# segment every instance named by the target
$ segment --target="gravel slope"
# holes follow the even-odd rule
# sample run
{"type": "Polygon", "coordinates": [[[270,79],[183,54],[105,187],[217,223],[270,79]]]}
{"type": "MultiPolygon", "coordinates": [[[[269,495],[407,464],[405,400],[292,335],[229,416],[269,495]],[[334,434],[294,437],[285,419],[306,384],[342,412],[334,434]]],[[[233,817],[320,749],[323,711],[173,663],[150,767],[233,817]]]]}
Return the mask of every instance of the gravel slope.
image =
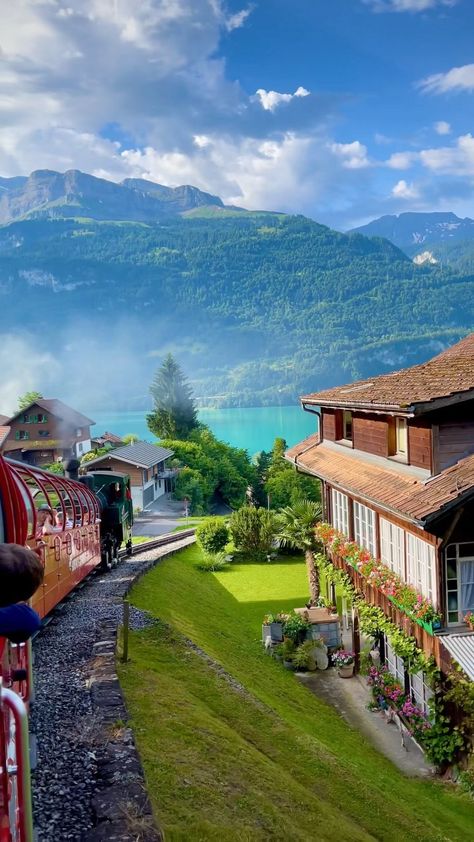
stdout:
{"type": "MultiPolygon", "coordinates": [[[[31,730],[37,737],[38,757],[37,768],[33,775],[33,793],[35,824],[39,842],[80,842],[84,833],[94,825],[90,800],[95,792],[96,766],[96,751],[101,742],[101,732],[94,714],[88,682],[97,624],[110,618],[120,623],[122,598],[131,582],[151,562],[194,541],[189,537],[172,545],[145,551],[121,562],[113,572],[93,576],[70,598],[34,642],[36,700],[31,710],[31,730]]],[[[130,607],[131,628],[142,628],[147,622],[147,614],[130,607]]]]}

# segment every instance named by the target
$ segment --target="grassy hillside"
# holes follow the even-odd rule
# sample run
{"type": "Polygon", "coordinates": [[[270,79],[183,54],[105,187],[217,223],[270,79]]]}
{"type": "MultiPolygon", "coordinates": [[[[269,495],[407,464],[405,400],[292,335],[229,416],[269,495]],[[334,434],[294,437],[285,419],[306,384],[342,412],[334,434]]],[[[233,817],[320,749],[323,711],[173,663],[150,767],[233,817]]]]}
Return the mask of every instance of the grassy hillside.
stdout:
{"type": "Polygon", "coordinates": [[[237,565],[219,574],[202,574],[193,567],[199,551],[195,546],[162,562],[133,589],[132,601],[166,623],[132,635],[131,662],[120,671],[154,809],[168,840],[337,840],[415,840],[425,842],[469,839],[474,815],[472,801],[439,784],[407,779],[342,720],[335,711],[316,698],[289,673],[263,653],[259,639],[261,619],[266,610],[284,610],[306,601],[307,593],[304,564],[297,557],[278,564],[237,565]],[[185,643],[189,638],[226,671],[228,679],[185,643]]]}

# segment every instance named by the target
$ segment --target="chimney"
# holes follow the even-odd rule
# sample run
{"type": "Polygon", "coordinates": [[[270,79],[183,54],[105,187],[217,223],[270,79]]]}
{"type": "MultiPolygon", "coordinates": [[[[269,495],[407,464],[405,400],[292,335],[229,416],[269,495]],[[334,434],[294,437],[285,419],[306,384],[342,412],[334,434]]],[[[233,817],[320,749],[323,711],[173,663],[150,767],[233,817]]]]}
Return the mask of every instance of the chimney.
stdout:
{"type": "Polygon", "coordinates": [[[65,472],[68,479],[74,480],[78,480],[78,473],[80,465],[80,461],[73,457],[67,463],[65,467],[65,472]]]}

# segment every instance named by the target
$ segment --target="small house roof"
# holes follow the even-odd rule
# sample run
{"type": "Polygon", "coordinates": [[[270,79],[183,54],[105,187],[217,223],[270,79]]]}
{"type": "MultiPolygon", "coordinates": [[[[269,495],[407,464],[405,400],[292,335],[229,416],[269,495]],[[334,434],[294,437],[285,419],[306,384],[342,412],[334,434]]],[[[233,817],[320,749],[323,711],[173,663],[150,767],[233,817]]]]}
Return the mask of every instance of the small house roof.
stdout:
{"type": "Polygon", "coordinates": [[[28,406],[14,414],[9,420],[11,422],[29,410],[33,406],[37,406],[67,423],[77,428],[88,427],[95,424],[96,422],[69,406],[59,399],[48,399],[40,398],[31,402],[28,406]]]}
{"type": "Polygon", "coordinates": [[[301,402],[316,405],[366,409],[383,409],[413,413],[434,409],[441,400],[441,405],[471,396],[467,393],[474,391],[474,332],[459,342],[426,362],[409,368],[306,395],[301,398],[301,402]]]}
{"type": "Polygon", "coordinates": [[[1,450],[2,446],[6,441],[8,437],[10,430],[10,426],[0,425],[0,448],[1,450]]]}
{"type": "Polygon", "coordinates": [[[107,453],[87,461],[87,467],[97,463],[106,461],[112,459],[120,461],[140,467],[149,468],[174,455],[174,451],[162,447],[145,441],[137,441],[135,443],[121,447],[116,448],[107,453]]]}
{"type": "Polygon", "coordinates": [[[392,469],[385,459],[325,441],[320,443],[317,433],[285,452],[286,458],[308,473],[326,481],[338,488],[388,510],[422,526],[427,522],[440,516],[447,510],[469,496],[474,496],[474,455],[470,455],[432,478],[423,470],[397,464],[392,469]]]}

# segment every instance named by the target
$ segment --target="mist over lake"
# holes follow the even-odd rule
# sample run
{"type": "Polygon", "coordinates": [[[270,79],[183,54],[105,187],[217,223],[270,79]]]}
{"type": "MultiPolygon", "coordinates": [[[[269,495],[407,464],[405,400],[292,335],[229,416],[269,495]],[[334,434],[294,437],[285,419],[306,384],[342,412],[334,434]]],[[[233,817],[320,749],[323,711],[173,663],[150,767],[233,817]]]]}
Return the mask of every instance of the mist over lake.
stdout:
{"type": "MultiPolygon", "coordinates": [[[[275,437],[280,436],[286,439],[288,446],[291,446],[317,430],[317,416],[304,412],[298,405],[286,406],[239,408],[202,408],[198,410],[199,420],[207,425],[218,438],[234,446],[247,449],[250,455],[262,450],[271,450],[275,437]]],[[[155,438],[148,428],[146,422],[147,410],[122,412],[108,411],[91,411],[86,413],[97,422],[92,435],[98,435],[106,431],[122,436],[131,433],[138,435],[140,439],[151,440],[155,438]]]]}

